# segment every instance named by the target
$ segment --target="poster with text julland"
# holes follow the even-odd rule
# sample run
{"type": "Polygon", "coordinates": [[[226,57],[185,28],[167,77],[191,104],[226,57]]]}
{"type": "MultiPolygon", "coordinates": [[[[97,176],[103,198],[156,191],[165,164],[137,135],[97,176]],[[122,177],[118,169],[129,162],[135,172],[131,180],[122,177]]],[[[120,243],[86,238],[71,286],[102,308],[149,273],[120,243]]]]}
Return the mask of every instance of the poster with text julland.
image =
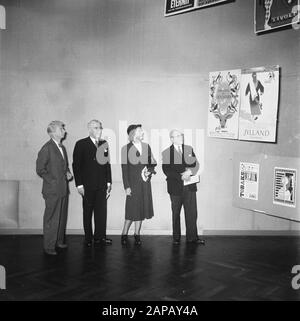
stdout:
{"type": "Polygon", "coordinates": [[[276,142],[277,117],[278,109],[279,83],[279,66],[269,68],[263,67],[250,69],[242,71],[241,80],[241,100],[239,126],[239,139],[242,140],[255,141],[272,142],[276,142]]]}
{"type": "Polygon", "coordinates": [[[208,136],[211,137],[231,139],[238,139],[238,133],[239,112],[240,102],[240,88],[241,70],[229,70],[225,71],[210,72],[209,76],[209,101],[208,124],[208,136]]]}

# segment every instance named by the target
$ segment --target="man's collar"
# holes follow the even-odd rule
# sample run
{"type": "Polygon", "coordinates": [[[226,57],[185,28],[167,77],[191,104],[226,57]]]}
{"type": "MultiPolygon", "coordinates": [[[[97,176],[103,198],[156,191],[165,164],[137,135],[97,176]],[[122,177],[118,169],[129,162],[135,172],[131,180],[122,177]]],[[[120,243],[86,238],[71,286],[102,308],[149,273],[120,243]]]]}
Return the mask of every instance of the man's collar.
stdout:
{"type": "Polygon", "coordinates": [[[53,138],[50,139],[59,147],[61,146],[61,142],[58,142],[53,138]]]}
{"type": "Polygon", "coordinates": [[[182,150],[183,148],[183,144],[179,145],[173,144],[174,148],[178,151],[179,149],[179,147],[180,145],[182,150]]]}
{"type": "Polygon", "coordinates": [[[92,141],[94,144],[95,144],[97,140],[94,138],[90,136],[89,137],[92,141]]]}

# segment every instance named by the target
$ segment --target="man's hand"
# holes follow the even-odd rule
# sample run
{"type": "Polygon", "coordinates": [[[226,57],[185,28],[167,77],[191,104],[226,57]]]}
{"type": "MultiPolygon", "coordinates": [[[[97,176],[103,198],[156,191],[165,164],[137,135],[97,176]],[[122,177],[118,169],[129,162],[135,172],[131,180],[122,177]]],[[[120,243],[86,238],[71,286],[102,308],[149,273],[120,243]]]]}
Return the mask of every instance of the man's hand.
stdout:
{"type": "Polygon", "coordinates": [[[84,196],[84,188],[82,185],[81,187],[77,187],[78,193],[83,196],[84,196]]]}
{"type": "Polygon", "coordinates": [[[73,174],[72,176],[71,172],[68,171],[66,175],[67,176],[67,180],[70,181],[73,179],[73,174]]]}
{"type": "Polygon", "coordinates": [[[192,173],[190,169],[186,170],[185,172],[181,173],[182,177],[180,178],[184,181],[188,181],[189,180],[191,175],[192,175],[192,173]]]}
{"type": "Polygon", "coordinates": [[[126,196],[131,196],[132,194],[131,195],[132,191],[131,193],[131,188],[128,188],[124,191],[126,192],[126,196]]]}

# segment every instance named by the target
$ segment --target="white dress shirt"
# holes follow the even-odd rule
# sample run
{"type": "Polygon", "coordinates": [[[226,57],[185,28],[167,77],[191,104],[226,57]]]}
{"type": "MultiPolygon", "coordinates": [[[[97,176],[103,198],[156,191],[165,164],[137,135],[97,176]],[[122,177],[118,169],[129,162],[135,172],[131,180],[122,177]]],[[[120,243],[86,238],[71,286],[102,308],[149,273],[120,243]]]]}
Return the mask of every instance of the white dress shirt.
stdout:
{"type": "Polygon", "coordinates": [[[60,145],[57,141],[52,138],[52,139],[55,143],[59,149],[63,158],[64,158],[64,155],[63,150],[61,146],[58,145],[60,145]]]}
{"type": "MultiPolygon", "coordinates": [[[[89,136],[94,145],[97,145],[98,147],[99,141],[94,138],[90,136],[89,136]]],[[[107,185],[108,187],[112,185],[111,184],[110,182],[107,182],[107,185]]],[[[83,185],[79,185],[79,186],[76,187],[79,188],[83,187],[83,185]]]]}
{"type": "Polygon", "coordinates": [[[137,149],[139,152],[141,156],[142,154],[142,143],[140,142],[133,142],[133,144],[137,149]]]}
{"type": "Polygon", "coordinates": [[[95,146],[97,144],[98,147],[99,141],[94,138],[90,136],[90,138],[94,144],[95,146]]]}
{"type": "Polygon", "coordinates": [[[182,145],[178,145],[173,144],[175,145],[174,146],[178,153],[183,154],[183,150],[182,145]],[[179,147],[179,146],[180,146],[180,150],[179,147]]]}

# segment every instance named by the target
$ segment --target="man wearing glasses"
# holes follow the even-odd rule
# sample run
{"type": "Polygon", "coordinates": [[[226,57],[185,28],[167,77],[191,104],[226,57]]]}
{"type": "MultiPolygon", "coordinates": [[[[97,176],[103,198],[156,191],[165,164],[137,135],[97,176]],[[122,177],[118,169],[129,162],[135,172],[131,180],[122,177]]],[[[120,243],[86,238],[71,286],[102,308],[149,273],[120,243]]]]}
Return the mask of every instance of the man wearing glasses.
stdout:
{"type": "Polygon", "coordinates": [[[163,151],[162,155],[163,163],[162,168],[164,173],[167,177],[167,188],[170,195],[172,212],[173,244],[178,245],[180,244],[181,236],[180,215],[182,204],[184,208],[186,229],[186,241],[190,244],[199,244],[204,245],[206,242],[198,237],[197,226],[197,209],[196,194],[197,188],[196,183],[190,184],[192,175],[193,176],[198,172],[199,164],[195,155],[192,147],[184,144],[184,135],[179,131],[175,129],[170,132],[170,139],[172,143],[170,147],[163,151]]]}

